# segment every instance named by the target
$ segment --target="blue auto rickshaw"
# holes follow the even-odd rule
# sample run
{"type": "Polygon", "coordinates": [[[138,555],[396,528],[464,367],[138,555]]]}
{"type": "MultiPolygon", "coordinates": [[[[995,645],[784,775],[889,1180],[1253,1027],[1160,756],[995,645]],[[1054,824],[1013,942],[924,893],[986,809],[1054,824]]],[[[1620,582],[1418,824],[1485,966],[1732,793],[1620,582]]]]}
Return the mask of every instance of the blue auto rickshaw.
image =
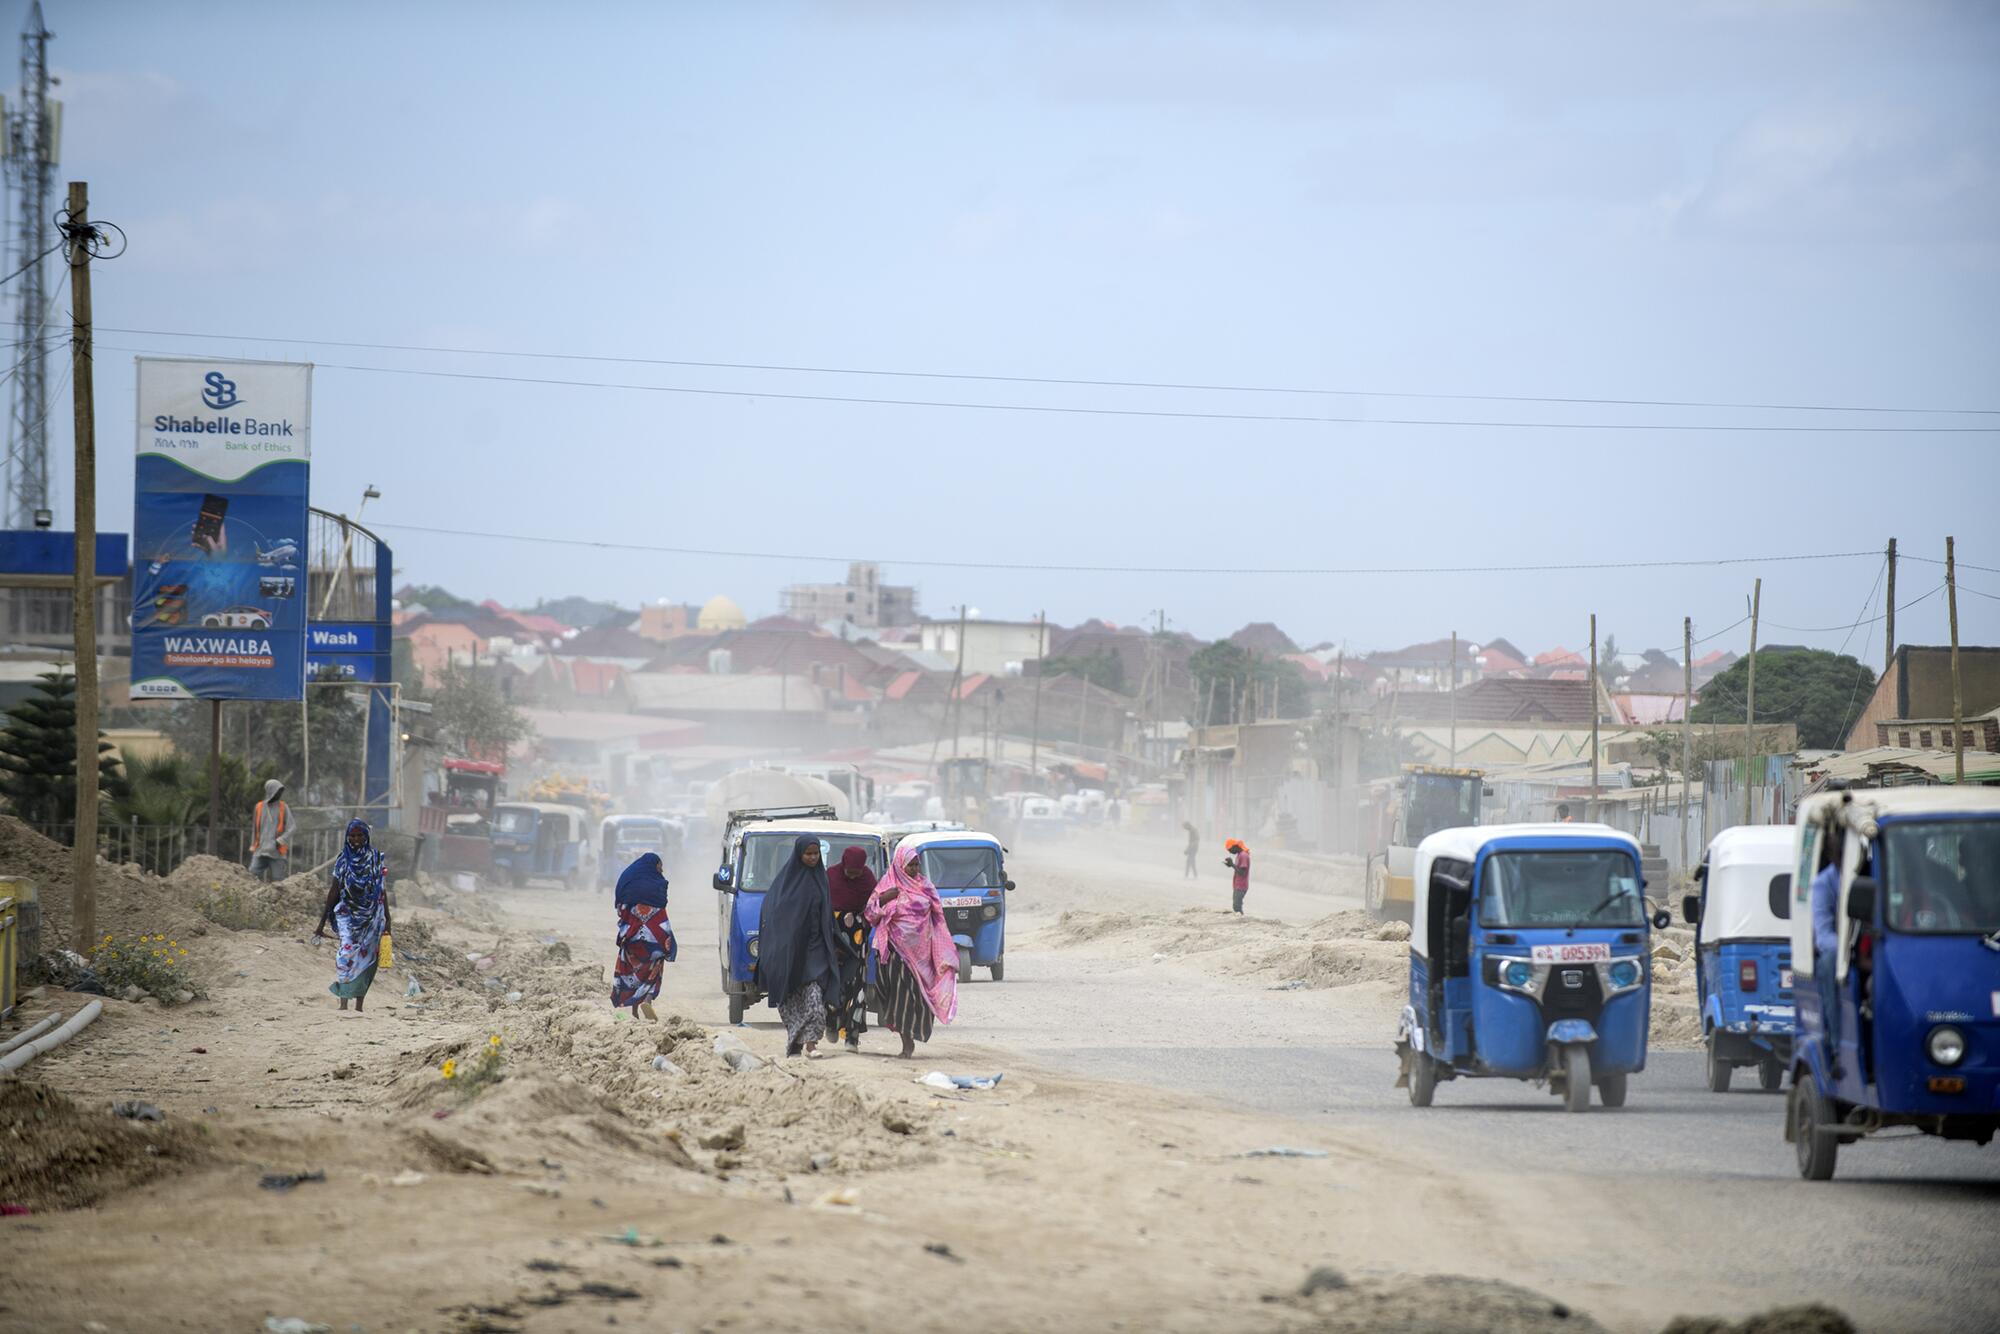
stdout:
{"type": "Polygon", "coordinates": [[[493,867],[517,887],[525,886],[531,879],[554,879],[575,890],[588,884],[592,851],[584,813],[576,807],[554,803],[502,802],[494,807],[491,838],[493,867]]]}
{"type": "Polygon", "coordinates": [[[601,889],[611,889],[624,869],[642,855],[653,852],[661,857],[663,864],[670,872],[678,849],[678,832],[670,820],[662,816],[646,814],[614,814],[604,818],[600,827],[597,886],[601,889]]]}
{"type": "Polygon", "coordinates": [[[718,951],[722,989],[728,1000],[730,1023],[741,1023],[747,1010],[762,997],[755,973],[764,894],[791,857],[798,835],[810,834],[819,838],[823,866],[837,865],[848,847],[862,847],[871,872],[879,876],[886,867],[886,844],[880,830],[873,826],[836,820],[832,805],[730,810],[723,835],[721,861],[711,883],[718,892],[718,951]]]}
{"type": "MultiPolygon", "coordinates": [[[[918,850],[924,875],[938,892],[958,954],[958,981],[970,981],[973,967],[985,967],[995,983],[1004,980],[1006,894],[1015,886],[1005,873],[1003,845],[991,834],[960,829],[908,834],[894,845],[896,852],[908,847],[918,850]]],[[[874,957],[871,952],[870,984],[874,982],[874,957]]]]}
{"type": "Polygon", "coordinates": [[[1840,1146],[1899,1127],[1986,1146],[2000,1129],[2000,789],[1939,786],[1839,792],[1809,796],[1799,806],[1791,918],[1792,954],[1799,968],[1798,1011],[1786,1129],[1802,1178],[1831,1179],[1840,1146]],[[1813,881],[1827,867],[1834,868],[1829,951],[1816,940],[1813,881]]]}
{"type": "Polygon", "coordinates": [[[1648,920],[1638,843],[1606,825],[1527,824],[1453,828],[1431,834],[1419,844],[1414,862],[1409,998],[1399,1024],[1400,1087],[1406,1087],[1413,1106],[1430,1106],[1438,1083],[1462,1077],[1498,1077],[1545,1082],[1574,1113],[1587,1110],[1593,1085],[1607,1108],[1624,1104],[1629,1076],[1644,1070],[1650,1017],[1649,926],[1666,926],[1665,911],[1648,920]]]}
{"type": "Polygon", "coordinates": [[[1790,923],[1795,837],[1792,825],[1731,827],[1711,841],[1695,874],[1700,892],[1683,897],[1683,915],[1697,930],[1697,982],[1706,1057],[1706,1083],[1711,1092],[1727,1092],[1736,1066],[1756,1066],[1764,1092],[1780,1091],[1790,1058],[1795,1021],[1790,923]]]}

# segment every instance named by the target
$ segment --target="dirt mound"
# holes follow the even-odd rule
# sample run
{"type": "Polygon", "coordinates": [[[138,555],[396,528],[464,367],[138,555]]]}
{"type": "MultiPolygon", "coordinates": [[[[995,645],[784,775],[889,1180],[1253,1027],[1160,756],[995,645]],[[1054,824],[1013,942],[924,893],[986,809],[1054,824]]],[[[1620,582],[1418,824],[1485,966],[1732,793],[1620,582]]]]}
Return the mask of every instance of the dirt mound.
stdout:
{"type": "Polygon", "coordinates": [[[1455,1275],[1418,1275],[1348,1281],[1334,1270],[1316,1269],[1297,1294],[1275,1299],[1310,1314],[1310,1321],[1296,1327],[1317,1334],[1541,1334],[1545,1331],[1566,1331],[1570,1334],[1602,1334],[1603,1327],[1594,1320],[1545,1295],[1507,1283],[1455,1275]]]}
{"type": "Polygon", "coordinates": [[[1754,1315],[1739,1323],[1711,1317],[1677,1317],[1664,1328],[1661,1334],[1856,1334],[1856,1325],[1837,1310],[1821,1304],[1776,1308],[1754,1315]]]}
{"type": "MultiPolygon", "coordinates": [[[[99,857],[95,879],[97,928],[100,933],[111,932],[124,936],[161,930],[178,937],[194,934],[202,919],[191,903],[166,882],[132,865],[116,866],[99,857]]],[[[0,815],[0,873],[24,875],[39,883],[43,923],[43,950],[79,946],[72,938],[70,848],[42,836],[12,816],[0,815]]]]}
{"type": "Polygon", "coordinates": [[[42,1211],[91,1206],[109,1194],[196,1162],[206,1156],[198,1134],[173,1123],[123,1119],[106,1110],[86,1110],[46,1085],[14,1079],[0,1080],[0,1201],[42,1211]]]}

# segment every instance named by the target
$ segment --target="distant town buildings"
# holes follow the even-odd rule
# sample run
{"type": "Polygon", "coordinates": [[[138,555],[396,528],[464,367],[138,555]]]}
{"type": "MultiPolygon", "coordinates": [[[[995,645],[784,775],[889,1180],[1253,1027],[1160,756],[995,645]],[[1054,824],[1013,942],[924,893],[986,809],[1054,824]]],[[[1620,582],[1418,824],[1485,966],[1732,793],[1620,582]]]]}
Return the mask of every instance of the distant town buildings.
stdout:
{"type": "Polygon", "coordinates": [[[850,563],[844,584],[793,584],[780,591],[783,614],[792,619],[818,625],[845,623],[865,630],[910,625],[917,620],[915,587],[882,584],[879,565],[873,562],[850,563]]]}

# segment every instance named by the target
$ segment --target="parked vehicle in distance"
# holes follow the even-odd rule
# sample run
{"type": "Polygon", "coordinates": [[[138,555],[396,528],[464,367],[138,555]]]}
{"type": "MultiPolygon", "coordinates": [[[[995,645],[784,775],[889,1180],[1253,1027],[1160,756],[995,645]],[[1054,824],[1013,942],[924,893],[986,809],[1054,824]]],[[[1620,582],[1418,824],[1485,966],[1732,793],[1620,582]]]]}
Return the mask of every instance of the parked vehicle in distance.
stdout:
{"type": "Polygon", "coordinates": [[[216,612],[205,613],[201,620],[204,628],[263,630],[269,628],[273,620],[273,615],[269,610],[252,606],[235,606],[216,612]]]}
{"type": "Polygon", "coordinates": [[[654,814],[614,814],[605,817],[600,826],[597,885],[601,889],[611,889],[627,866],[645,853],[654,853],[661,857],[663,868],[671,868],[679,851],[678,827],[665,816],[654,814]]]}
{"type": "Polygon", "coordinates": [[[591,845],[586,814],[578,808],[563,804],[531,802],[500,802],[492,808],[492,865],[518,888],[535,879],[556,879],[569,889],[580,889],[590,880],[591,845]]]}
{"type": "Polygon", "coordinates": [[[1711,841],[1695,874],[1700,892],[1683,897],[1683,917],[1695,927],[1698,993],[1706,1056],[1706,1083],[1711,1092],[1727,1092],[1736,1066],[1756,1066],[1763,1090],[1779,1091],[1790,1059],[1795,1018],[1790,920],[1795,836],[1793,826],[1733,826],[1711,841]]]}
{"type": "Polygon", "coordinates": [[[1812,1181],[1832,1178],[1840,1148],[1885,1131],[1906,1130],[1986,1146],[2000,1130],[2000,789],[1927,786],[1815,794],[1802,800],[1798,811],[1790,925],[1792,957],[1800,979],[1785,1136],[1794,1147],[1800,1176],[1812,1181]],[[1812,881],[1832,867],[1831,932],[1817,940],[1812,881]]]}

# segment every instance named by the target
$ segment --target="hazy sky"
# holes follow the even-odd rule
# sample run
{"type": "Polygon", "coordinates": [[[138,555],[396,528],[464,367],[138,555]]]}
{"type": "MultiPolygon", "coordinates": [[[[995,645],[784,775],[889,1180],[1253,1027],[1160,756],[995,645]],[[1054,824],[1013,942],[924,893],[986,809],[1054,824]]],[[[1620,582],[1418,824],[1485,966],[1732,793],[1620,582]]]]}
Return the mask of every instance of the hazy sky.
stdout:
{"type": "MultiPolygon", "coordinates": [[[[963,601],[994,617],[1150,619],[1211,636],[1253,619],[1362,650],[1446,634],[1579,646],[1589,611],[1628,648],[1726,628],[1762,574],[1767,640],[1837,645],[1869,598],[1878,558],[1673,569],[1360,576],[1070,573],[924,568],[913,561],[1314,568],[1573,564],[1901,549],[1937,559],[1956,533],[1969,587],[2000,596],[2000,435],[1682,432],[1552,428],[1553,422],[2000,427],[2000,417],[1399,399],[1405,393],[2000,409],[2000,8],[1984,4],[1740,3],[1461,5],[114,4],[53,0],[48,11],[67,114],[62,175],[90,180],[95,214],[125,227],[131,250],[96,277],[103,327],[326,340],[314,346],[103,332],[98,381],[103,525],[129,525],[133,349],[315,360],[315,504],[350,510],[366,483],[405,578],[519,603],[576,592],[625,601],[732,594],[755,616],[792,580],[837,577],[837,563],[615,552],[420,534],[395,524],[882,561],[939,616],[963,601]],[[338,341],[751,363],[1356,391],[1353,396],[1079,387],[464,356],[328,346],[338,341]],[[369,373],[355,366],[798,394],[1360,419],[1344,423],[1070,415],[745,398],[369,373]],[[1540,422],[1515,428],[1391,425],[1383,418],[1540,422]]],[[[1967,641],[2000,643],[2000,600],[1967,593],[1959,610],[1967,641]]],[[[1943,597],[1901,613],[1903,640],[1943,642],[1943,597]]],[[[1936,587],[1940,567],[1905,563],[1900,601],[1936,587]]],[[[1852,635],[1880,663],[1880,626],[1852,635]]]]}

